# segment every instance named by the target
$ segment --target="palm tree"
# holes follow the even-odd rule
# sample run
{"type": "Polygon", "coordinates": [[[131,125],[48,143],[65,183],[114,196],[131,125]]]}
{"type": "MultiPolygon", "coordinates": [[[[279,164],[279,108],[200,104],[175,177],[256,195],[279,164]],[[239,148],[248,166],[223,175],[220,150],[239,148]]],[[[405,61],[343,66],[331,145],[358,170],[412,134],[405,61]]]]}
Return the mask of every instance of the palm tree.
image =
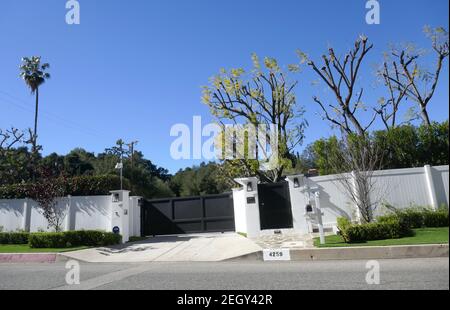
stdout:
{"type": "Polygon", "coordinates": [[[38,119],[39,97],[39,88],[46,80],[50,78],[50,74],[45,71],[51,66],[47,63],[41,64],[41,56],[34,56],[30,58],[26,57],[22,58],[22,63],[20,67],[21,72],[20,77],[24,80],[26,84],[30,89],[32,94],[35,94],[36,101],[35,102],[35,109],[34,130],[32,140],[33,153],[37,153],[37,127],[38,119]]]}

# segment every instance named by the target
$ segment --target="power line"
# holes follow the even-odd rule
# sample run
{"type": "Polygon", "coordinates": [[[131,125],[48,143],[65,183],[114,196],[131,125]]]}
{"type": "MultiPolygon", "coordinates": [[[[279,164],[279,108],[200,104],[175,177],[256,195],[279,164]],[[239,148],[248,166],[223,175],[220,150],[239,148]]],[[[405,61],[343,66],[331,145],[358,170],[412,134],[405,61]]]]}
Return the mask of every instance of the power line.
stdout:
{"type": "MultiPolygon", "coordinates": [[[[44,118],[50,120],[59,122],[64,127],[71,129],[75,129],[75,130],[84,132],[86,134],[99,138],[105,138],[106,136],[101,131],[90,128],[84,125],[79,124],[71,120],[68,120],[54,113],[49,112],[44,109],[39,109],[44,118]]],[[[27,102],[8,93],[0,90],[0,93],[5,95],[9,97],[9,99],[5,98],[0,98],[3,102],[17,107],[23,110],[28,111],[34,113],[34,108],[30,106],[27,102]]]]}

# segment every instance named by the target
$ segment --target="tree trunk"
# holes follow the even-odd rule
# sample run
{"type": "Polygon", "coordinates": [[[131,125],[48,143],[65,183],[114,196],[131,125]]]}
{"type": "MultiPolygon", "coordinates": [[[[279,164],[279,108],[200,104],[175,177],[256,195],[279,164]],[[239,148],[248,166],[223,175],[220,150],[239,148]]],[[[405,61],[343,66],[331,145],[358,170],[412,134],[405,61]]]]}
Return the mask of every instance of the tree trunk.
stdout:
{"type": "Polygon", "coordinates": [[[429,118],[428,112],[427,112],[426,108],[422,108],[421,111],[421,117],[423,120],[423,122],[426,126],[430,127],[431,126],[431,122],[429,118]]]}
{"type": "Polygon", "coordinates": [[[31,153],[32,161],[32,178],[34,182],[36,179],[37,167],[37,128],[38,118],[39,98],[39,88],[36,88],[36,93],[35,91],[36,98],[35,109],[34,130],[32,140],[32,155],[31,153]]]}
{"type": "Polygon", "coordinates": [[[39,88],[37,88],[36,90],[36,94],[35,113],[34,125],[33,140],[33,153],[37,152],[36,151],[37,145],[37,131],[38,117],[39,99],[39,88]]]}

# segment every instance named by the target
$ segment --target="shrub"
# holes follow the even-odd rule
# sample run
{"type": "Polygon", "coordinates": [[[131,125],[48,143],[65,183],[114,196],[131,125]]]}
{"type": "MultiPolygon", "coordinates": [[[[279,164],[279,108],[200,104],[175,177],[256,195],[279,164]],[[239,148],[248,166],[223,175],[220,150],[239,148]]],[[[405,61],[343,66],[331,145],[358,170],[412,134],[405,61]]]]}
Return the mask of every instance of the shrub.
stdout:
{"type": "MultiPolygon", "coordinates": [[[[85,176],[75,177],[68,180],[67,191],[66,195],[81,196],[104,195],[109,195],[110,190],[120,188],[120,177],[113,175],[104,175],[102,176],[85,176]]],[[[129,181],[125,178],[124,181],[123,187],[131,190],[129,181]]]]}
{"type": "Polygon", "coordinates": [[[347,241],[345,242],[352,243],[363,242],[371,240],[375,240],[394,239],[404,237],[413,233],[408,227],[403,225],[398,219],[393,219],[387,220],[382,222],[372,223],[360,225],[352,225],[346,229],[346,235],[347,241]]]}
{"type": "Polygon", "coordinates": [[[349,219],[344,217],[341,217],[337,219],[337,226],[339,230],[340,235],[341,235],[345,242],[348,242],[347,230],[351,225],[351,223],[349,219]]]}
{"type": "MultiPolygon", "coordinates": [[[[83,196],[105,195],[109,195],[110,190],[117,188],[120,188],[120,177],[113,175],[103,175],[99,176],[80,176],[66,179],[64,195],[83,196]]],[[[0,186],[0,199],[16,199],[31,198],[31,192],[33,188],[33,184],[15,184],[11,185],[0,186]]],[[[128,180],[124,178],[124,188],[130,189],[130,184],[128,180]]]]}
{"type": "Polygon", "coordinates": [[[405,210],[395,211],[395,212],[387,215],[378,217],[376,223],[372,223],[361,225],[351,225],[349,221],[345,219],[338,219],[338,226],[345,242],[350,243],[363,242],[371,240],[379,240],[400,238],[412,235],[413,233],[412,229],[427,227],[445,227],[449,226],[449,212],[443,209],[436,211],[425,209],[407,209],[405,210]]]}
{"type": "Polygon", "coordinates": [[[0,244],[27,244],[29,239],[29,233],[25,232],[0,232],[0,244]]]}
{"type": "Polygon", "coordinates": [[[438,211],[425,211],[423,214],[423,226],[426,227],[448,227],[449,225],[449,212],[445,210],[440,210],[438,211]]]}
{"type": "Polygon", "coordinates": [[[66,231],[68,232],[50,233],[36,233],[30,234],[29,241],[30,248],[65,248],[81,246],[91,246],[93,247],[114,245],[120,243],[122,238],[121,235],[100,231],[66,231]]]}
{"type": "Polygon", "coordinates": [[[397,214],[399,218],[400,219],[406,223],[410,228],[415,229],[424,227],[424,216],[425,210],[407,209],[406,210],[398,211],[397,214]]]}
{"type": "Polygon", "coordinates": [[[29,244],[31,248],[65,248],[73,246],[69,243],[67,241],[64,237],[64,233],[34,233],[30,235],[29,240],[29,244]]]}
{"type": "Polygon", "coordinates": [[[397,219],[402,225],[414,229],[428,227],[428,228],[435,227],[449,227],[449,214],[447,210],[443,209],[436,211],[431,210],[427,209],[407,209],[396,211],[395,213],[384,216],[377,218],[377,222],[383,222],[388,221],[393,219],[397,219]]]}

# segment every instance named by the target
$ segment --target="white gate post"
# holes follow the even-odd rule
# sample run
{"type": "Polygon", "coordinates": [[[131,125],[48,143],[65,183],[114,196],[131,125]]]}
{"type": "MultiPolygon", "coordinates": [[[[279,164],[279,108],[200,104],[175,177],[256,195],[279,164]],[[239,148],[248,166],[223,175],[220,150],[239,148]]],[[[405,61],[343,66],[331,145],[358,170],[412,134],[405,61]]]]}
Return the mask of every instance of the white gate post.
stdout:
{"type": "Polygon", "coordinates": [[[65,231],[70,231],[71,227],[71,195],[68,195],[66,199],[66,210],[65,227],[65,231]]]}
{"type": "Polygon", "coordinates": [[[30,214],[31,210],[29,208],[28,198],[27,197],[24,201],[23,206],[23,213],[22,226],[24,231],[29,232],[30,230],[30,223],[29,219],[31,218],[30,214]]]}
{"type": "Polygon", "coordinates": [[[319,231],[320,239],[320,244],[324,245],[325,243],[325,237],[324,232],[322,215],[322,211],[320,203],[320,191],[316,191],[314,194],[315,198],[315,209],[317,223],[319,231]]]}
{"type": "Polygon", "coordinates": [[[440,207],[438,205],[436,192],[433,179],[432,169],[430,165],[425,165],[427,166],[424,166],[426,180],[428,192],[428,195],[431,207],[435,210],[436,210],[440,207]]]}
{"type": "Polygon", "coordinates": [[[259,214],[258,184],[258,179],[254,177],[245,178],[236,179],[234,180],[239,184],[243,186],[239,189],[233,189],[233,199],[235,218],[235,222],[236,232],[241,233],[245,233],[249,238],[259,236],[261,230],[259,214]]]}

